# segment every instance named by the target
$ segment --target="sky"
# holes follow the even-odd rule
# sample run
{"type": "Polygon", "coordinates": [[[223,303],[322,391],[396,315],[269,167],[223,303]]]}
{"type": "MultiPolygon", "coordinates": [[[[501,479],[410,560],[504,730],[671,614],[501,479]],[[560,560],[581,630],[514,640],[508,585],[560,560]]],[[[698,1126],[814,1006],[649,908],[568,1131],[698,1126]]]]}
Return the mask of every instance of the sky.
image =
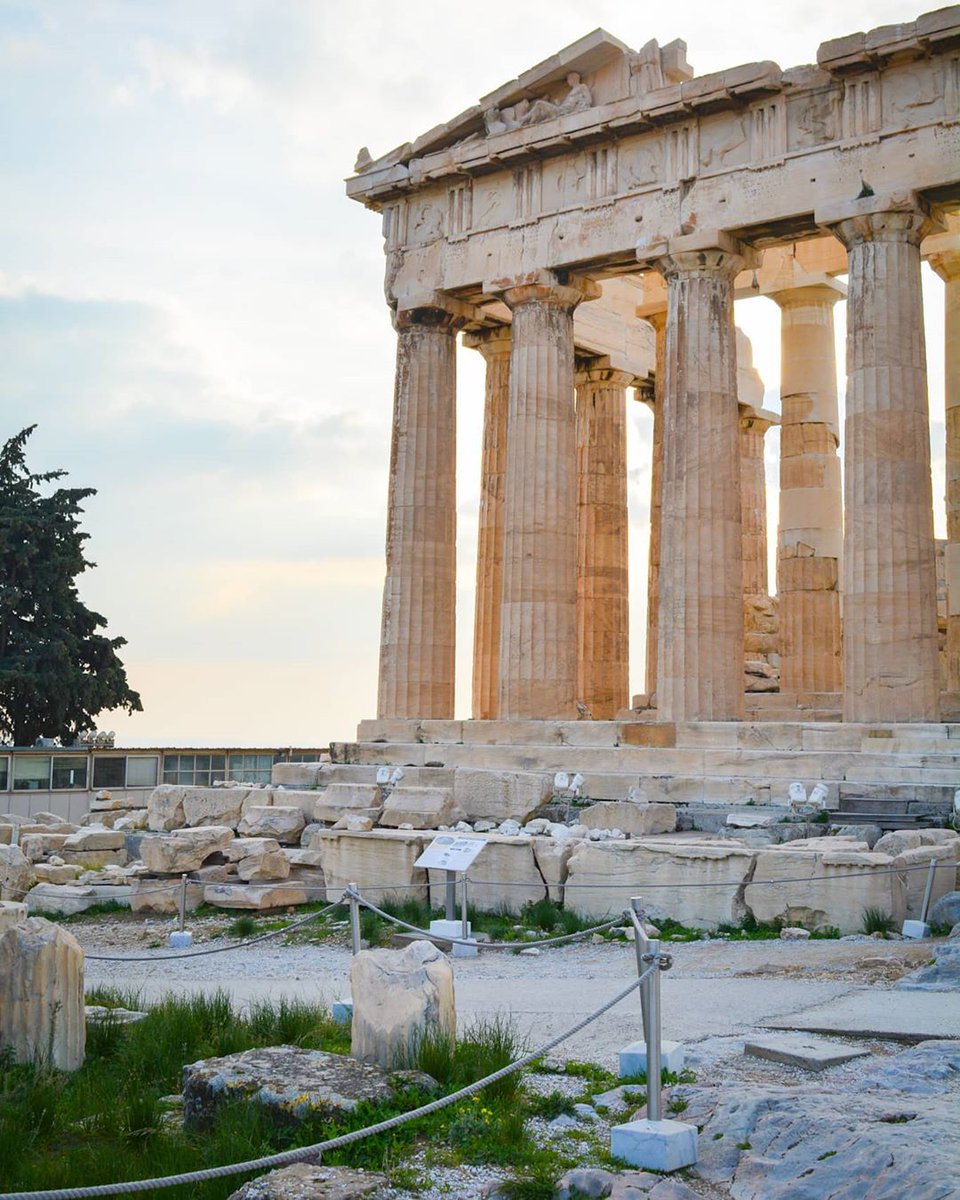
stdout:
{"type": "MultiPolygon", "coordinates": [[[[916,19],[919,0],[850,0],[846,3],[741,0],[735,9],[700,0],[654,5],[564,0],[523,0],[507,9],[411,0],[0,0],[0,439],[36,422],[27,458],[34,471],[65,467],[70,485],[97,487],[83,519],[95,567],[79,578],[81,595],[128,644],[121,653],[145,712],[102,715],[123,745],[321,746],[354,737],[358,720],[374,716],[395,342],[383,296],[383,258],[379,217],[345,198],[343,183],[362,144],[376,156],[455,115],[518,73],[599,26],[633,46],[683,37],[697,75],[764,58],[789,66],[814,61],[820,41],[881,24],[916,19]]],[[[462,348],[458,355],[458,716],[468,716],[483,384],[481,356],[462,348]]],[[[651,420],[641,405],[630,406],[631,689],[642,691],[651,420]]],[[[942,284],[924,268],[938,528],[942,537],[942,284]]],[[[779,334],[776,306],[763,298],[737,303],[737,321],[751,337],[770,407],[778,408],[779,334]]],[[[772,543],[775,539],[777,434],[768,435],[772,543]]]]}

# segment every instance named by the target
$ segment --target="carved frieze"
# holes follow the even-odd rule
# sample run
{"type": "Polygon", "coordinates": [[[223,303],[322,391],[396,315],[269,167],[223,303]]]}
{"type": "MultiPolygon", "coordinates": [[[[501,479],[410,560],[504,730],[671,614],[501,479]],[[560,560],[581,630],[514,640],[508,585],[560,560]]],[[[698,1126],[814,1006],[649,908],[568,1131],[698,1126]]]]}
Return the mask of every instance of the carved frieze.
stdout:
{"type": "Polygon", "coordinates": [[[782,96],[778,96],[755,105],[751,112],[751,161],[754,166],[763,166],[782,161],[786,151],[786,109],[782,96]]]}
{"type": "Polygon", "coordinates": [[[571,72],[566,76],[567,92],[562,98],[554,101],[545,96],[534,100],[521,100],[516,105],[500,108],[493,106],[484,111],[483,116],[487,136],[533,125],[590,108],[593,102],[590,88],[583,83],[579,73],[571,72]]]}
{"type": "Polygon", "coordinates": [[[458,182],[449,188],[447,194],[447,219],[446,226],[448,238],[466,235],[472,227],[473,215],[473,195],[472,182],[468,179],[458,182]]]}
{"type": "Polygon", "coordinates": [[[598,202],[617,193],[618,178],[617,173],[618,151],[617,144],[607,146],[600,146],[586,152],[586,183],[587,199],[591,202],[598,202]]]}
{"type": "Polygon", "coordinates": [[[534,220],[540,216],[542,211],[542,165],[538,160],[520,167],[513,173],[514,217],[515,222],[525,222],[534,220]]]}
{"type": "Polygon", "coordinates": [[[841,135],[844,140],[863,140],[875,137],[881,126],[881,109],[880,82],[878,74],[857,75],[844,81],[841,114],[841,135]]]}
{"type": "Polygon", "coordinates": [[[665,187],[676,186],[682,181],[696,177],[700,167],[699,130],[698,122],[693,121],[681,125],[668,128],[664,137],[665,152],[664,157],[663,183],[665,187]]]}
{"type": "Polygon", "coordinates": [[[840,137],[841,126],[840,115],[842,100],[841,91],[834,85],[827,88],[821,88],[799,96],[788,98],[786,104],[787,149],[791,151],[807,149],[826,143],[837,141],[840,137]]]}

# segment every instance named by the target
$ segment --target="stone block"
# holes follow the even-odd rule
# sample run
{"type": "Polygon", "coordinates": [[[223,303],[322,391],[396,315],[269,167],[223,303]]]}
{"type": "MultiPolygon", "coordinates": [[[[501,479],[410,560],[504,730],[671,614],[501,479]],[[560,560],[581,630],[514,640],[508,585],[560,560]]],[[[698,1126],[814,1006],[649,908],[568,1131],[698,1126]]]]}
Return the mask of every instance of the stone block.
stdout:
{"type": "Polygon", "coordinates": [[[380,786],[374,783],[361,783],[340,782],[332,783],[322,792],[317,795],[314,806],[314,815],[316,820],[332,823],[351,813],[378,819],[383,805],[382,792],[380,786]]]}
{"type": "Polygon", "coordinates": [[[480,770],[463,767],[456,770],[454,781],[454,800],[466,820],[489,819],[500,822],[509,818],[524,822],[553,797],[553,774],[522,771],[480,770]]]}
{"type": "Polygon", "coordinates": [[[258,804],[269,804],[276,807],[299,807],[303,815],[305,825],[313,821],[315,808],[319,794],[317,790],[301,790],[281,788],[275,788],[269,791],[261,791],[259,798],[255,795],[251,797],[252,802],[258,804]],[[262,798],[269,795],[269,800],[262,798]]]}
{"type": "Polygon", "coordinates": [[[448,788],[414,787],[397,786],[385,801],[380,817],[380,825],[395,828],[401,825],[409,825],[416,829],[437,829],[439,825],[453,825],[464,816],[462,812],[456,805],[452,791],[448,788]]]}
{"type": "Polygon", "coordinates": [[[69,835],[63,840],[61,851],[72,851],[92,852],[108,850],[125,849],[124,835],[122,831],[117,831],[103,827],[91,826],[69,835]]]}
{"type": "Polygon", "coordinates": [[[93,886],[73,885],[58,885],[50,883],[39,883],[27,893],[26,901],[29,912],[40,912],[58,915],[75,915],[101,902],[101,898],[93,886]]]}
{"type": "Polygon", "coordinates": [[[275,838],[279,842],[287,844],[297,844],[301,833],[306,823],[302,809],[298,806],[288,805],[251,805],[246,809],[238,827],[238,833],[243,836],[275,838]]]}
{"type": "Polygon", "coordinates": [[[21,924],[27,919],[28,909],[26,903],[15,901],[0,901],[0,933],[13,926],[21,924]]]}
{"type": "Polygon", "coordinates": [[[229,1200],[329,1200],[358,1200],[377,1192],[388,1184],[387,1178],[361,1169],[327,1166],[310,1163],[294,1163],[247,1182],[230,1196],[229,1200]]]}
{"type": "Polygon", "coordinates": [[[39,833],[27,833],[20,836],[19,845],[22,852],[32,863],[37,863],[49,855],[59,853],[67,839],[71,835],[63,834],[39,833]]]}
{"type": "Polygon", "coordinates": [[[677,746],[677,725],[672,722],[624,722],[619,725],[619,744],[626,746],[639,746],[673,748],[677,746]]]}
{"type": "Polygon", "coordinates": [[[157,832],[167,832],[185,825],[184,802],[185,788],[177,785],[162,784],[153,789],[147,803],[147,828],[157,832]]]}
{"type": "MultiPolygon", "coordinates": [[[[374,1104],[392,1100],[399,1087],[412,1080],[345,1056],[293,1046],[280,1045],[253,1049],[217,1058],[212,1058],[185,1065],[183,1073],[183,1102],[184,1124],[189,1129],[205,1130],[212,1126],[221,1103],[243,1101],[275,1109],[287,1121],[321,1117],[332,1121],[354,1111],[362,1101],[374,1104]]],[[[414,1080],[429,1085],[433,1083],[427,1076],[415,1075],[414,1080]]]]}
{"type": "Polygon", "coordinates": [[[258,884],[213,884],[204,886],[204,902],[219,908],[251,910],[263,910],[301,905],[313,898],[301,884],[294,882],[279,882],[258,884]]]}
{"type": "MultiPolygon", "coordinates": [[[[547,895],[547,885],[538,868],[533,844],[548,839],[492,834],[487,836],[487,843],[470,868],[469,901],[479,909],[493,912],[503,909],[517,913],[528,903],[543,900],[547,895]]],[[[431,902],[443,904],[445,892],[445,871],[429,871],[431,902]]]]}
{"type": "Polygon", "coordinates": [[[427,841],[423,835],[405,831],[378,830],[362,833],[325,830],[313,836],[312,848],[320,851],[323,872],[327,886],[328,901],[339,899],[348,883],[356,882],[362,892],[368,893],[375,902],[396,889],[401,889],[397,894],[427,900],[427,873],[413,865],[427,841]]]}
{"type": "Polygon", "coordinates": [[[0,1046],[10,1048],[17,1062],[42,1063],[60,1070],[74,1071],[84,1064],[85,1033],[83,952],[75,938],[61,927],[44,919],[34,917],[10,926],[0,933],[0,1046]]]}
{"type": "Polygon", "coordinates": [[[322,777],[325,763],[275,763],[272,769],[271,780],[274,785],[280,785],[285,788],[304,789],[312,789],[321,785],[322,777]]]}
{"type": "Polygon", "coordinates": [[[401,950],[363,950],[351,960],[351,989],[353,1008],[351,1055],[362,1062],[371,1062],[389,1068],[405,1062],[419,1039],[428,1031],[441,1033],[454,1040],[456,1033],[456,1015],[452,966],[446,956],[428,941],[417,941],[401,950]]]}
{"type": "Polygon", "coordinates": [[[791,1034],[745,1041],[744,1051],[746,1055],[818,1072],[861,1057],[870,1057],[871,1050],[832,1041],[811,1035],[791,1034]]]}
{"type": "MultiPolygon", "coordinates": [[[[647,1074],[647,1049],[645,1041],[639,1040],[628,1045],[619,1052],[619,1074],[621,1078],[647,1074]]],[[[678,1042],[661,1039],[661,1071],[669,1071],[676,1074],[683,1069],[685,1057],[684,1045],[678,1042]]]]}
{"type": "Polygon", "coordinates": [[[642,894],[653,919],[670,916],[689,927],[710,929],[723,922],[736,923],[744,914],[740,892],[752,869],[756,852],[735,843],[731,839],[697,842],[666,838],[661,839],[580,843],[570,856],[564,904],[583,916],[601,918],[619,913],[629,906],[631,896],[642,894]],[[692,882],[715,885],[692,888],[677,886],[692,882]]]}
{"type": "Polygon", "coordinates": [[[673,805],[658,803],[637,803],[630,801],[616,802],[600,802],[577,812],[577,820],[589,829],[619,829],[636,837],[673,832],[676,827],[676,809],[673,805]]]}
{"type": "MultiPolygon", "coordinates": [[[[224,848],[222,852],[228,862],[237,863],[246,858],[250,858],[281,849],[279,842],[274,837],[250,837],[240,836],[228,843],[224,848]]],[[[311,853],[308,851],[283,850],[283,854],[289,860],[290,855],[296,853],[311,853]]]]}
{"type": "Polygon", "coordinates": [[[121,867],[126,865],[129,859],[126,849],[108,850],[69,850],[64,847],[60,850],[59,855],[66,863],[79,865],[91,870],[97,870],[109,866],[121,867]]]}
{"type": "MultiPolygon", "coordinates": [[[[138,878],[130,881],[129,901],[132,912],[159,915],[174,915],[178,913],[181,890],[180,880],[153,878],[138,878]]],[[[203,902],[204,885],[198,882],[187,881],[185,911],[194,912],[203,902]]]]}
{"type": "Polygon", "coordinates": [[[930,906],[955,889],[957,873],[957,851],[960,847],[960,843],[945,843],[947,844],[922,846],[899,854],[894,857],[894,865],[904,870],[905,888],[905,914],[907,918],[922,920],[921,908],[929,875],[929,865],[932,860],[936,863],[933,874],[933,884],[930,896],[930,906]]]}
{"type": "Polygon", "coordinates": [[[216,825],[229,827],[235,829],[240,821],[245,805],[251,795],[251,788],[242,787],[186,787],[182,789],[182,805],[184,816],[184,824],[194,827],[216,825]]]}
{"type": "Polygon", "coordinates": [[[611,1156],[630,1165],[660,1172],[671,1172],[696,1163],[698,1154],[696,1126],[673,1120],[652,1121],[647,1118],[612,1127],[611,1132],[611,1156]]]}
{"type": "Polygon", "coordinates": [[[157,834],[144,836],[141,842],[141,858],[149,871],[161,874],[172,874],[196,870],[212,855],[223,850],[234,837],[233,830],[225,826],[196,827],[180,829],[168,834],[157,834]]]}
{"type": "MultiPolygon", "coordinates": [[[[553,837],[533,837],[532,844],[535,865],[547,888],[547,897],[556,904],[562,905],[564,897],[564,885],[567,879],[569,858],[579,839],[569,839],[559,840],[553,837]]],[[[478,873],[482,870],[482,866],[477,866],[478,873]]]]}
{"type": "Polygon", "coordinates": [[[0,899],[19,901],[36,882],[36,878],[33,866],[20,848],[14,845],[0,845],[0,899]]]}
{"type": "Polygon", "coordinates": [[[779,922],[811,929],[837,927],[843,935],[861,931],[864,910],[871,906],[889,914],[898,927],[905,918],[906,878],[890,871],[894,861],[890,856],[856,849],[819,852],[813,849],[797,848],[797,842],[758,851],[753,877],[746,887],[744,901],[758,922],[779,922]]]}
{"type": "Polygon", "coordinates": [[[279,846],[274,850],[267,850],[245,857],[238,862],[237,869],[239,878],[245,882],[262,882],[272,880],[284,880],[292,874],[290,864],[279,846]]]}

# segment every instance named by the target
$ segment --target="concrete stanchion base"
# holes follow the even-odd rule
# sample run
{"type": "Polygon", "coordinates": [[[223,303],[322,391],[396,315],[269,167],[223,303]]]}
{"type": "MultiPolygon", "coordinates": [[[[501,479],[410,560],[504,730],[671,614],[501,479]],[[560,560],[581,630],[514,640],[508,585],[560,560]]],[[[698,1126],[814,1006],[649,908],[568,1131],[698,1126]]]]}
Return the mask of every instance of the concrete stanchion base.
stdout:
{"type": "Polygon", "coordinates": [[[697,1160],[697,1129],[694,1125],[672,1120],[653,1121],[646,1119],[641,1119],[611,1128],[611,1156],[633,1166],[651,1170],[669,1172],[695,1164],[697,1160]]]}
{"type": "MultiPolygon", "coordinates": [[[[647,1073],[647,1060],[646,1045],[642,1040],[630,1044],[622,1049],[619,1054],[619,1072],[621,1078],[647,1073]]],[[[684,1064],[684,1047],[682,1043],[664,1040],[661,1043],[661,1069],[678,1074],[684,1064]]]]}
{"type": "Polygon", "coordinates": [[[929,925],[922,921],[916,920],[907,920],[903,922],[901,933],[904,938],[917,939],[923,939],[930,936],[930,929],[929,925]]]}
{"type": "MultiPolygon", "coordinates": [[[[463,926],[461,920],[436,919],[430,922],[429,930],[432,935],[439,938],[463,939],[463,926]]],[[[467,922],[467,936],[474,944],[470,946],[460,945],[454,942],[452,946],[452,956],[456,958],[463,957],[476,957],[479,953],[472,935],[471,923],[467,922]]]]}
{"type": "Polygon", "coordinates": [[[353,1004],[352,1000],[342,1000],[333,1002],[331,1009],[331,1017],[335,1023],[344,1025],[352,1023],[353,1008],[353,1004]]]}
{"type": "Polygon", "coordinates": [[[171,947],[180,949],[192,946],[192,933],[189,931],[174,931],[169,934],[168,942],[171,947]]]}

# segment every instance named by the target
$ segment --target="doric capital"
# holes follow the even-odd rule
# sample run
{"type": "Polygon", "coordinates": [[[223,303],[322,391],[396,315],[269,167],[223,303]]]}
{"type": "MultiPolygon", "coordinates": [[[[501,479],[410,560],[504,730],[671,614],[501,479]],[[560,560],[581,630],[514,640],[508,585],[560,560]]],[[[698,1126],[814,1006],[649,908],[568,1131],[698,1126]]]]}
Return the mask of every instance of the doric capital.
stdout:
{"type": "Polygon", "coordinates": [[[469,319],[466,315],[445,308],[424,305],[395,311],[392,318],[395,330],[399,333],[417,329],[434,329],[454,336],[462,329],[469,319]]]}
{"type": "Polygon", "coordinates": [[[686,275],[716,274],[733,280],[741,270],[760,267],[761,253],[722,230],[706,230],[650,243],[641,243],[636,250],[638,262],[657,270],[667,281],[686,275]]]}
{"type": "Polygon", "coordinates": [[[947,282],[953,282],[960,278],[960,245],[953,248],[935,252],[927,256],[927,261],[940,278],[947,282]]]}
{"type": "Polygon", "coordinates": [[[578,389],[588,387],[592,385],[627,388],[635,384],[636,378],[634,373],[613,367],[606,356],[598,356],[593,358],[578,359],[575,375],[575,385],[578,389]]]}
{"type": "Polygon", "coordinates": [[[465,332],[462,340],[465,347],[479,350],[485,360],[502,355],[509,356],[512,348],[512,330],[510,324],[499,324],[476,329],[470,329],[465,332]]]}
{"type": "Polygon", "coordinates": [[[863,196],[843,204],[827,207],[815,213],[816,223],[839,239],[849,251],[854,246],[867,242],[903,242],[918,246],[925,236],[943,228],[943,223],[916,192],[863,196]]]}
{"type": "Polygon", "coordinates": [[[588,278],[570,276],[545,270],[539,270],[517,276],[494,280],[484,285],[485,291],[498,297],[513,310],[525,304],[535,303],[563,308],[572,311],[578,304],[599,298],[601,294],[600,286],[588,278]]]}
{"type": "Polygon", "coordinates": [[[840,282],[835,285],[826,282],[789,288],[769,293],[769,298],[776,302],[781,308],[806,307],[813,305],[832,305],[845,298],[846,289],[840,282]]]}

